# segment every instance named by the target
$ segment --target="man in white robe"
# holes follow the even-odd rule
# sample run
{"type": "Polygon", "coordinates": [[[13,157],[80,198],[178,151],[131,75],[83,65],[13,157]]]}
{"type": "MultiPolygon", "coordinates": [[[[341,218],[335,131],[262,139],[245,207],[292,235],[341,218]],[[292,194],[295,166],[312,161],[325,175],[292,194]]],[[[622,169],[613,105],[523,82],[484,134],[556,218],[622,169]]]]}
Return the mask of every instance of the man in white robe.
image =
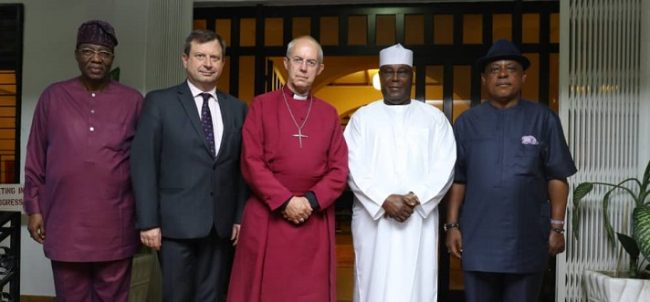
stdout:
{"type": "Polygon", "coordinates": [[[383,99],[360,108],[352,117],[344,133],[349,151],[349,184],[355,196],[353,208],[352,231],[355,254],[355,279],[354,302],[424,302],[437,301],[438,233],[438,206],[451,184],[456,156],[456,148],[452,127],[442,112],[430,105],[410,98],[413,75],[411,51],[398,44],[380,51],[380,73],[383,99]]]}

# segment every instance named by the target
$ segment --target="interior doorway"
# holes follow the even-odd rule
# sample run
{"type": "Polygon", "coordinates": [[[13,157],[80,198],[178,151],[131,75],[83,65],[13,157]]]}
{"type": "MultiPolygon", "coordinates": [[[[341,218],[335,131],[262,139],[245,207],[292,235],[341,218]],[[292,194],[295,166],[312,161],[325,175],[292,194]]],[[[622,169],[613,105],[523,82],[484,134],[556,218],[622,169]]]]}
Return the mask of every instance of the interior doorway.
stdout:
{"type": "MultiPolygon", "coordinates": [[[[194,8],[194,27],[213,29],[227,41],[227,65],[217,87],[249,103],[255,95],[272,90],[283,84],[284,69],[282,62],[288,42],[295,37],[309,34],[323,45],[325,70],[315,81],[313,93],[336,107],[344,125],[358,107],[381,98],[381,92],[371,86],[378,67],[378,54],[381,49],[399,42],[414,51],[414,66],[415,76],[412,92],[414,98],[440,108],[452,122],[464,111],[483,100],[479,73],[474,64],[477,59],[486,53],[493,41],[502,38],[510,39],[518,45],[531,62],[523,92],[525,98],[543,103],[557,111],[558,101],[559,1],[517,1],[509,2],[446,3],[384,5],[282,6],[215,7],[198,7],[194,8]]],[[[353,282],[352,272],[354,257],[349,229],[351,194],[347,191],[337,203],[337,223],[338,301],[351,301],[353,282]]],[[[463,301],[462,273],[459,262],[449,257],[444,246],[444,233],[440,227],[439,273],[439,301],[463,301]]]]}

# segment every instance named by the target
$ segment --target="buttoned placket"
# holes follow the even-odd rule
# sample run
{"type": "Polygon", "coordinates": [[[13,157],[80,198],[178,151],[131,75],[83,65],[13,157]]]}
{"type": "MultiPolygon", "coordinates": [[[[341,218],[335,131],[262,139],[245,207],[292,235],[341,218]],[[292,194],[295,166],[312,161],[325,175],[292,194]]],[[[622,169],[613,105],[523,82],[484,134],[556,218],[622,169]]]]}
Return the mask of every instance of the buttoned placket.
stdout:
{"type": "Polygon", "coordinates": [[[95,115],[96,111],[96,93],[92,92],[90,95],[90,98],[88,104],[89,115],[88,116],[88,123],[89,139],[90,137],[89,143],[93,142],[92,141],[93,135],[96,131],[96,119],[95,115]]]}

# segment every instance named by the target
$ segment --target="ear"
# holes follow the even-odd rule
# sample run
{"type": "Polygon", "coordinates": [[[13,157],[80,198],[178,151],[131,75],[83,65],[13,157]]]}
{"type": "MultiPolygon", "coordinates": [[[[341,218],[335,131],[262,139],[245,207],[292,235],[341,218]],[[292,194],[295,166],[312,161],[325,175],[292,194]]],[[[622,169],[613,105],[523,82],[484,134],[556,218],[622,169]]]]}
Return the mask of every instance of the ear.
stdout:
{"type": "Polygon", "coordinates": [[[321,73],[324,69],[325,68],[324,64],[321,63],[318,68],[318,70],[316,74],[317,76],[321,74],[321,73]]]}
{"type": "Polygon", "coordinates": [[[187,68],[188,61],[189,59],[188,55],[187,55],[183,53],[181,57],[184,68],[187,68]]]}
{"type": "Polygon", "coordinates": [[[283,63],[286,71],[287,70],[288,72],[289,68],[289,59],[288,57],[284,57],[283,59],[283,63]]]}
{"type": "Polygon", "coordinates": [[[526,75],[525,71],[523,71],[522,78],[522,84],[526,82],[527,74],[526,75]]]}
{"type": "Polygon", "coordinates": [[[487,79],[485,73],[481,73],[481,81],[482,85],[486,85],[487,79]]]}

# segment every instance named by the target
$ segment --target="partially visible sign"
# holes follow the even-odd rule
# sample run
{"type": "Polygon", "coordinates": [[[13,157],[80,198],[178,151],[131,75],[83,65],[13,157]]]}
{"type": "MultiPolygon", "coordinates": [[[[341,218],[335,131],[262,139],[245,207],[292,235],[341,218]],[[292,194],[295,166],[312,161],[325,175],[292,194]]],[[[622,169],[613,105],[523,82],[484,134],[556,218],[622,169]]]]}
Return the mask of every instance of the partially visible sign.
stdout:
{"type": "Polygon", "coordinates": [[[0,210],[5,211],[23,211],[23,190],[24,186],[21,184],[0,184],[0,210]]]}

